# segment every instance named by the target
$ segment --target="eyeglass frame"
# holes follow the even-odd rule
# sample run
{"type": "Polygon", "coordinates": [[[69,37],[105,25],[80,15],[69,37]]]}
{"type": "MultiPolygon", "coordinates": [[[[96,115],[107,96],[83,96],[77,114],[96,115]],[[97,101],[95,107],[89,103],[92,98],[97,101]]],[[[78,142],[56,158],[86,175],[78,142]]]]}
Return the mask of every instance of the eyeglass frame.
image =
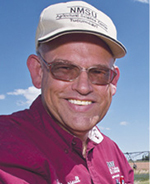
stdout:
{"type": "MultiPolygon", "coordinates": [[[[78,68],[80,72],[79,73],[79,74],[76,78],[68,80],[66,79],[57,78],[53,73],[51,70],[51,66],[53,63],[57,63],[56,62],[55,60],[50,62],[48,62],[43,58],[39,52],[38,51],[37,56],[40,57],[43,62],[49,70],[51,74],[54,79],[63,81],[67,82],[71,82],[78,78],[80,75],[82,71],[86,71],[86,72],[88,76],[88,79],[89,77],[88,73],[90,69],[95,68],[96,68],[96,66],[92,66],[88,68],[81,67],[78,65],[76,65],[72,63],[70,64],[73,65],[78,68]]],[[[112,82],[117,75],[117,73],[115,69],[115,68],[114,64],[111,68],[104,67],[107,69],[112,72],[113,72],[113,76],[111,80],[107,83],[103,84],[100,84],[94,83],[89,79],[91,83],[95,85],[106,85],[112,83],[112,82]]],[[[65,61],[69,61],[67,60],[60,59],[58,60],[65,61]]]]}

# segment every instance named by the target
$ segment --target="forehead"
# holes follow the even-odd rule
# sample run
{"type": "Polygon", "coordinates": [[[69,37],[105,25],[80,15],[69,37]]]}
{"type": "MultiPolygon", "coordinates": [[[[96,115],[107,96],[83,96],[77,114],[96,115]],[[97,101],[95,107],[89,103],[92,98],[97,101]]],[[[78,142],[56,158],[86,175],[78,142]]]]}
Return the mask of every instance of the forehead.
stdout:
{"type": "MultiPolygon", "coordinates": [[[[69,35],[65,35],[46,43],[40,45],[39,49],[42,53],[48,59],[52,61],[54,59],[58,58],[63,59],[67,59],[72,61],[76,60],[82,60],[82,64],[85,61],[87,63],[89,58],[90,61],[91,59],[96,62],[96,60],[99,61],[101,60],[106,61],[111,59],[114,63],[114,59],[111,51],[107,44],[98,37],[93,35],[87,34],[67,34],[69,35]]],[[[80,63],[77,64],[81,64],[81,61],[80,63]]],[[[99,63],[94,63],[97,64],[99,63]]]]}
{"type": "Polygon", "coordinates": [[[47,51],[55,49],[60,46],[66,44],[73,43],[71,42],[76,42],[80,43],[78,42],[88,43],[92,43],[96,45],[100,45],[110,52],[113,55],[108,45],[102,40],[97,36],[90,34],[74,33],[72,34],[67,34],[54,39],[55,40],[48,41],[50,42],[41,43],[39,46],[40,50],[41,49],[41,47],[43,52],[47,52],[47,51]]]}

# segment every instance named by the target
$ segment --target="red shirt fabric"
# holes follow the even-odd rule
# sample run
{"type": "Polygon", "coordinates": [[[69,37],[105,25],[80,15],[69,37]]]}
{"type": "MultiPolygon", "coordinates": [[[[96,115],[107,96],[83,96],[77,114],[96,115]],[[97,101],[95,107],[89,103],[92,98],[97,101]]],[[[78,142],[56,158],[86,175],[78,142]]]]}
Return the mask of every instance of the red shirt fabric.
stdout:
{"type": "Polygon", "coordinates": [[[97,127],[95,127],[90,131],[88,141],[85,159],[82,155],[82,144],[81,140],[65,131],[57,124],[53,120],[48,114],[44,108],[41,99],[40,95],[33,103],[29,109],[14,113],[11,115],[6,115],[0,116],[0,184],[77,184],[116,184],[119,180],[121,176],[124,176],[125,183],[133,184],[133,171],[129,165],[124,155],[113,141],[99,131],[97,127]]]}

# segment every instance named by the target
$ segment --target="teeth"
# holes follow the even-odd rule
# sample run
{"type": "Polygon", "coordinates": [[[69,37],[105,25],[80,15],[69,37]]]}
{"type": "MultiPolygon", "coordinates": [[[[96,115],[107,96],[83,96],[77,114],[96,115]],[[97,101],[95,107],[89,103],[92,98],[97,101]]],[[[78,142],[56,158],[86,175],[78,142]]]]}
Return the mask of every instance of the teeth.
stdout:
{"type": "Polygon", "coordinates": [[[92,101],[84,101],[69,99],[71,100],[67,100],[71,103],[77,105],[88,105],[92,103],[92,101]]]}

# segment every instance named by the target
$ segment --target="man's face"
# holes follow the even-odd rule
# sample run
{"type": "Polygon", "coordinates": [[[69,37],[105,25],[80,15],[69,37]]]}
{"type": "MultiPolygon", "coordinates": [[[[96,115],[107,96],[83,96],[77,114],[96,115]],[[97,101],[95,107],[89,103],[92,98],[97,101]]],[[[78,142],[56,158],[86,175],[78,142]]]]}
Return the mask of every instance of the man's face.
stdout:
{"type": "MultiPolygon", "coordinates": [[[[82,71],[78,78],[73,81],[69,82],[58,80],[53,78],[47,68],[43,66],[42,85],[42,98],[44,105],[49,113],[52,114],[59,124],[64,128],[75,135],[80,137],[85,134],[93,127],[103,118],[107,111],[110,105],[112,99],[113,91],[113,84],[103,85],[96,85],[91,83],[88,78],[86,71],[82,71]]],[[[88,35],[68,35],[58,39],[46,45],[46,49],[41,55],[47,62],[51,62],[55,59],[59,59],[68,60],[79,66],[86,68],[96,65],[102,65],[111,68],[113,65],[114,59],[112,55],[107,47],[105,43],[104,43],[96,37],[88,35]]]]}

